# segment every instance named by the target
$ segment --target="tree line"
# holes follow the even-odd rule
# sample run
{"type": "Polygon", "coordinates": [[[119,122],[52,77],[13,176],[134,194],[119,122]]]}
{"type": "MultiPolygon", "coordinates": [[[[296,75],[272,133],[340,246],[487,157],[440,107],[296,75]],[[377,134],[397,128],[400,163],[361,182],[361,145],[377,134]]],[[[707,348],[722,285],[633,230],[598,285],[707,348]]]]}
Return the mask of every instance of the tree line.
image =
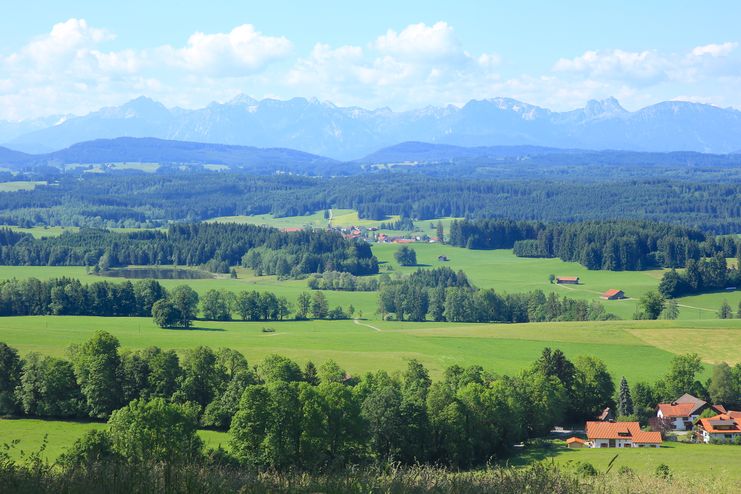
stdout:
{"type": "Polygon", "coordinates": [[[611,177],[595,180],[594,167],[590,167],[590,180],[563,182],[563,178],[534,180],[530,177],[509,180],[482,178],[430,177],[409,173],[370,174],[353,177],[322,178],[281,175],[263,176],[229,173],[180,173],[85,176],[58,175],[48,178],[54,185],[37,187],[31,191],[0,193],[0,224],[24,226],[137,227],[163,226],[173,222],[195,222],[223,216],[267,214],[278,216],[299,216],[334,207],[357,210],[362,218],[386,221],[393,214],[417,221],[445,217],[500,218],[503,210],[511,220],[534,220],[551,223],[622,218],[634,220],[646,219],[694,227],[720,234],[741,232],[741,206],[736,199],[741,195],[741,185],[732,181],[710,181],[695,174],[691,180],[627,179],[611,177]]]}
{"type": "MultiPolygon", "coordinates": [[[[175,405],[192,420],[191,430],[201,425],[230,431],[232,453],[244,464],[260,467],[313,469],[376,460],[408,463],[425,462],[462,467],[478,466],[493,458],[506,456],[516,442],[542,435],[568,417],[579,418],[590,417],[611,400],[614,386],[603,362],[588,356],[574,360],[574,381],[566,384],[549,373],[540,360],[516,376],[493,375],[479,366],[446,368],[442,379],[433,383],[426,368],[417,361],[410,361],[405,371],[393,375],[383,370],[353,377],[331,360],[317,367],[309,361],[303,368],[288,358],[273,354],[252,367],[241,354],[233,350],[199,347],[185,351],[181,359],[174,351],[153,347],[137,351],[120,351],[118,340],[102,330],[83,344],[71,347],[69,360],[31,353],[21,360],[16,350],[0,343],[0,413],[44,417],[110,418],[112,425],[132,411],[175,405]]],[[[189,443],[180,446],[186,452],[189,443]]]]}
{"type": "Polygon", "coordinates": [[[394,281],[381,285],[378,298],[378,313],[385,319],[391,316],[400,321],[423,321],[427,320],[457,322],[507,322],[516,323],[537,322],[602,320],[615,319],[614,315],[607,312],[601,303],[562,297],[552,292],[547,295],[541,290],[524,293],[507,294],[501,295],[492,289],[479,289],[471,286],[441,285],[429,287],[410,278],[394,281]]]}
{"type": "Polygon", "coordinates": [[[275,321],[284,319],[293,313],[296,319],[345,319],[353,315],[354,308],[330,307],[326,296],[321,292],[298,294],[295,307],[284,297],[268,291],[242,291],[235,293],[222,289],[210,289],[201,296],[188,285],[180,285],[168,290],[155,280],[126,281],[117,283],[105,281],[83,284],[77,279],[62,277],[42,281],[34,278],[21,280],[13,279],[0,281],[0,316],[69,315],[116,317],[153,317],[155,323],[162,327],[190,327],[199,316],[204,320],[221,321],[231,320],[235,314],[245,321],[275,321]]]}
{"type": "MultiPolygon", "coordinates": [[[[121,351],[117,339],[102,330],[87,341],[70,349],[70,360],[30,353],[22,359],[14,348],[0,343],[0,413],[7,415],[109,418],[111,434],[127,432],[132,439],[150,434],[160,411],[178,423],[187,417],[187,426],[174,429],[193,432],[200,426],[230,431],[230,452],[239,463],[257,468],[314,470],[370,462],[431,463],[466,469],[507,457],[516,443],[545,435],[557,424],[578,424],[596,417],[607,406],[617,410],[623,421],[640,417],[643,422],[655,414],[655,405],[689,392],[729,407],[738,406],[741,388],[741,366],[717,365],[706,387],[696,379],[703,367],[696,354],[675,357],[666,376],[653,385],[637,383],[631,388],[623,377],[618,388],[603,362],[593,357],[567,358],[560,350],[545,348],[535,363],[513,376],[489,373],[480,366],[446,368],[439,380],[433,382],[424,366],[413,359],[402,372],[391,373],[381,370],[353,377],[331,359],[317,366],[308,361],[303,368],[286,357],[271,354],[252,367],[240,352],[223,348],[216,351],[202,346],[185,351],[181,357],[173,351],[153,347],[136,351],[121,351]]],[[[176,459],[200,449],[201,443],[176,436],[134,450],[152,460],[169,460],[155,455],[170,443],[176,459]]]]}
{"type": "Polygon", "coordinates": [[[611,221],[545,224],[536,222],[521,222],[491,219],[455,221],[451,223],[448,242],[456,246],[474,249],[497,249],[512,248],[515,255],[523,257],[546,257],[578,262],[589,269],[598,270],[640,270],[655,267],[677,268],[686,266],[689,261],[720,254],[726,257],[741,256],[741,241],[728,237],[716,238],[694,229],[662,223],[643,221],[611,221]]]}
{"type": "Polygon", "coordinates": [[[5,231],[0,236],[0,265],[65,265],[94,266],[104,271],[112,267],[130,265],[167,265],[206,266],[215,271],[228,272],[230,266],[238,265],[255,250],[250,267],[266,274],[273,274],[272,265],[279,263],[286,268],[278,274],[295,276],[328,270],[349,272],[358,275],[378,273],[378,266],[369,244],[361,241],[349,241],[336,232],[313,230],[305,230],[290,233],[262,226],[222,223],[172,224],[167,231],[145,230],[123,233],[97,229],[83,229],[75,233],[67,232],[57,237],[34,238],[30,235],[5,231]]]}

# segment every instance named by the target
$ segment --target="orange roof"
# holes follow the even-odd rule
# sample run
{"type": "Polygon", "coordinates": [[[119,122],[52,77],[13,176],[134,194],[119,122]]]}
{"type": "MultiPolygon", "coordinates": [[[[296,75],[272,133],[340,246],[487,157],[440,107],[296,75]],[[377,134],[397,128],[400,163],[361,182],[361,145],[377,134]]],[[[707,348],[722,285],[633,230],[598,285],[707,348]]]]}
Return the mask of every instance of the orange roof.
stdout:
{"type": "Polygon", "coordinates": [[[644,443],[655,444],[663,442],[662,441],[660,432],[646,432],[641,430],[638,422],[614,422],[588,421],[586,424],[586,430],[588,439],[628,439],[635,443],[644,443]]]}
{"type": "MultiPolygon", "coordinates": [[[[741,432],[741,417],[735,418],[730,414],[721,414],[708,418],[701,418],[700,421],[703,429],[710,433],[719,433],[724,434],[741,432]],[[721,421],[726,423],[727,428],[716,428],[721,421]]],[[[738,416],[738,412],[732,412],[732,414],[738,416]]]]}
{"type": "Polygon", "coordinates": [[[606,297],[611,297],[616,295],[622,292],[623,291],[615,289],[611,289],[603,293],[603,296],[606,297]]]}
{"type": "Polygon", "coordinates": [[[294,227],[286,227],[281,230],[284,232],[297,232],[302,231],[302,228],[294,227]]]}
{"type": "Polygon", "coordinates": [[[690,416],[693,411],[697,408],[696,404],[692,403],[675,403],[674,404],[664,403],[659,404],[658,407],[664,417],[671,418],[682,417],[686,417],[690,416]]]}
{"type": "Polygon", "coordinates": [[[577,443],[584,444],[587,442],[586,441],[580,438],[576,437],[571,437],[566,440],[567,445],[568,444],[577,443]]]}
{"type": "Polygon", "coordinates": [[[579,277],[567,277],[561,276],[556,278],[558,280],[571,281],[575,281],[579,279],[579,277]]]}
{"type": "Polygon", "coordinates": [[[734,419],[741,419],[741,411],[728,411],[727,415],[734,419]]]}

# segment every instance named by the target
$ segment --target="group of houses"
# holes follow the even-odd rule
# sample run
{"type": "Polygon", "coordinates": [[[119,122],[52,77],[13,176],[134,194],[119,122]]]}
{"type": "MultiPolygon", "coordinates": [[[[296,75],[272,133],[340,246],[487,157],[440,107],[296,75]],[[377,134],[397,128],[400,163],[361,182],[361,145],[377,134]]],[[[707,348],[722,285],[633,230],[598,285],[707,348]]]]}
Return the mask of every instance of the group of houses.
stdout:
{"type": "MultiPolygon", "coordinates": [[[[656,420],[652,425],[653,429],[677,431],[694,431],[696,441],[705,443],[716,442],[732,442],[741,436],[741,411],[729,411],[720,405],[714,405],[689,394],[685,394],[671,403],[662,403],[657,406],[656,420]],[[712,416],[701,417],[710,413],[716,413],[712,416]]],[[[572,437],[566,440],[568,448],[579,448],[586,447],[597,448],[660,447],[663,442],[661,430],[643,431],[638,422],[615,422],[611,411],[608,407],[596,420],[586,422],[585,429],[587,438],[572,437]]]]}

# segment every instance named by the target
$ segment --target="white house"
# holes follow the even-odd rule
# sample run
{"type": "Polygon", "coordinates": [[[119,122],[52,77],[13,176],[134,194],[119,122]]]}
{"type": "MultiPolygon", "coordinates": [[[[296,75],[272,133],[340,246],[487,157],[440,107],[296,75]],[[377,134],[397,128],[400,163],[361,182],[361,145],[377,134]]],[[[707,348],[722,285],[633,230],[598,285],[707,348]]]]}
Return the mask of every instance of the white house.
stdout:
{"type": "Polygon", "coordinates": [[[718,413],[726,412],[723,408],[716,405],[711,405],[703,400],[686,393],[672,403],[662,403],[657,406],[657,417],[660,419],[665,419],[669,421],[673,430],[683,431],[692,429],[694,423],[705,410],[709,408],[718,413]]]}
{"type": "Polygon", "coordinates": [[[595,448],[617,448],[640,447],[660,447],[662,440],[660,432],[650,432],[642,431],[638,422],[618,422],[588,421],[586,424],[586,432],[590,447],[595,448]]]}
{"type": "Polygon", "coordinates": [[[741,412],[730,411],[726,414],[720,414],[713,417],[700,419],[698,425],[698,431],[700,436],[706,444],[712,441],[727,442],[734,441],[737,437],[741,437],[741,412]]]}

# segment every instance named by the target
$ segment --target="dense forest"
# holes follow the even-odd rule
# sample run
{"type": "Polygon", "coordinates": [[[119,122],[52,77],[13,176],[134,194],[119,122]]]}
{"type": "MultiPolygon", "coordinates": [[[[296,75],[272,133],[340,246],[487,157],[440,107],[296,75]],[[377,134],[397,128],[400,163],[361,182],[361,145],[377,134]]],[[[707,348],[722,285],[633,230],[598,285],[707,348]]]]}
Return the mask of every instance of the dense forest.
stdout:
{"type": "MultiPolygon", "coordinates": [[[[353,377],[332,360],[317,366],[308,361],[303,368],[286,357],[271,354],[252,367],[241,353],[225,348],[215,350],[202,346],[187,350],[180,356],[173,351],[152,347],[135,351],[121,351],[117,338],[100,330],[89,341],[70,347],[69,360],[29,352],[22,360],[16,350],[0,342],[0,414],[42,417],[109,418],[110,434],[121,432],[139,415],[141,430],[154,426],[151,420],[159,409],[173,420],[184,414],[189,425],[177,429],[195,432],[199,425],[230,431],[230,456],[247,467],[283,470],[310,470],[370,462],[427,463],[469,468],[507,457],[515,443],[547,434],[555,424],[582,423],[611,405],[623,419],[643,419],[645,413],[652,415],[656,404],[687,392],[725,406],[736,407],[741,383],[741,366],[717,365],[707,387],[697,380],[703,366],[696,354],[675,357],[665,377],[656,383],[634,383],[632,390],[623,378],[619,390],[603,362],[593,357],[568,358],[559,350],[546,349],[530,367],[513,376],[493,374],[478,366],[449,366],[435,383],[424,366],[413,359],[402,373],[391,374],[382,370],[353,377]]],[[[179,450],[173,454],[188,455],[200,450],[202,443],[176,436],[152,448],[133,448],[142,455],[157,454],[168,442],[179,450]]]]}
{"type": "Polygon", "coordinates": [[[214,272],[229,272],[229,267],[239,265],[247,253],[252,268],[260,272],[271,273],[279,266],[281,275],[292,276],[326,271],[344,271],[357,275],[378,273],[377,262],[368,243],[345,240],[339,233],[324,231],[281,232],[277,229],[259,226],[212,223],[171,225],[166,232],[149,230],[121,233],[98,229],[83,229],[76,233],[66,232],[61,236],[36,239],[29,235],[20,235],[0,228],[0,265],[67,265],[94,266],[103,271],[115,266],[136,265],[168,265],[203,266],[214,272]],[[263,254],[252,256],[252,251],[263,254]]]}
{"type": "Polygon", "coordinates": [[[695,229],[663,223],[643,221],[592,221],[546,224],[531,222],[492,219],[452,221],[447,241],[453,245],[474,249],[513,248],[514,254],[523,257],[551,257],[580,263],[589,269],[619,270],[639,270],[654,267],[665,267],[674,268],[685,267],[689,261],[720,254],[726,257],[736,257],[741,251],[741,241],[728,237],[715,238],[695,229]]]}
{"type": "Polygon", "coordinates": [[[382,173],[348,177],[316,178],[279,175],[262,177],[241,174],[193,173],[155,174],[55,176],[49,185],[26,191],[0,193],[0,224],[23,226],[54,225],[105,227],[159,226],[169,222],[198,221],[220,216],[272,213],[277,216],[299,216],[333,207],[358,210],[361,218],[384,220],[390,215],[400,215],[413,221],[443,217],[498,218],[554,223],[621,218],[634,220],[643,219],[694,227],[717,234],[741,232],[741,184],[725,180],[704,181],[703,177],[660,179],[562,180],[557,177],[525,180],[436,178],[406,173],[382,173]]]}

